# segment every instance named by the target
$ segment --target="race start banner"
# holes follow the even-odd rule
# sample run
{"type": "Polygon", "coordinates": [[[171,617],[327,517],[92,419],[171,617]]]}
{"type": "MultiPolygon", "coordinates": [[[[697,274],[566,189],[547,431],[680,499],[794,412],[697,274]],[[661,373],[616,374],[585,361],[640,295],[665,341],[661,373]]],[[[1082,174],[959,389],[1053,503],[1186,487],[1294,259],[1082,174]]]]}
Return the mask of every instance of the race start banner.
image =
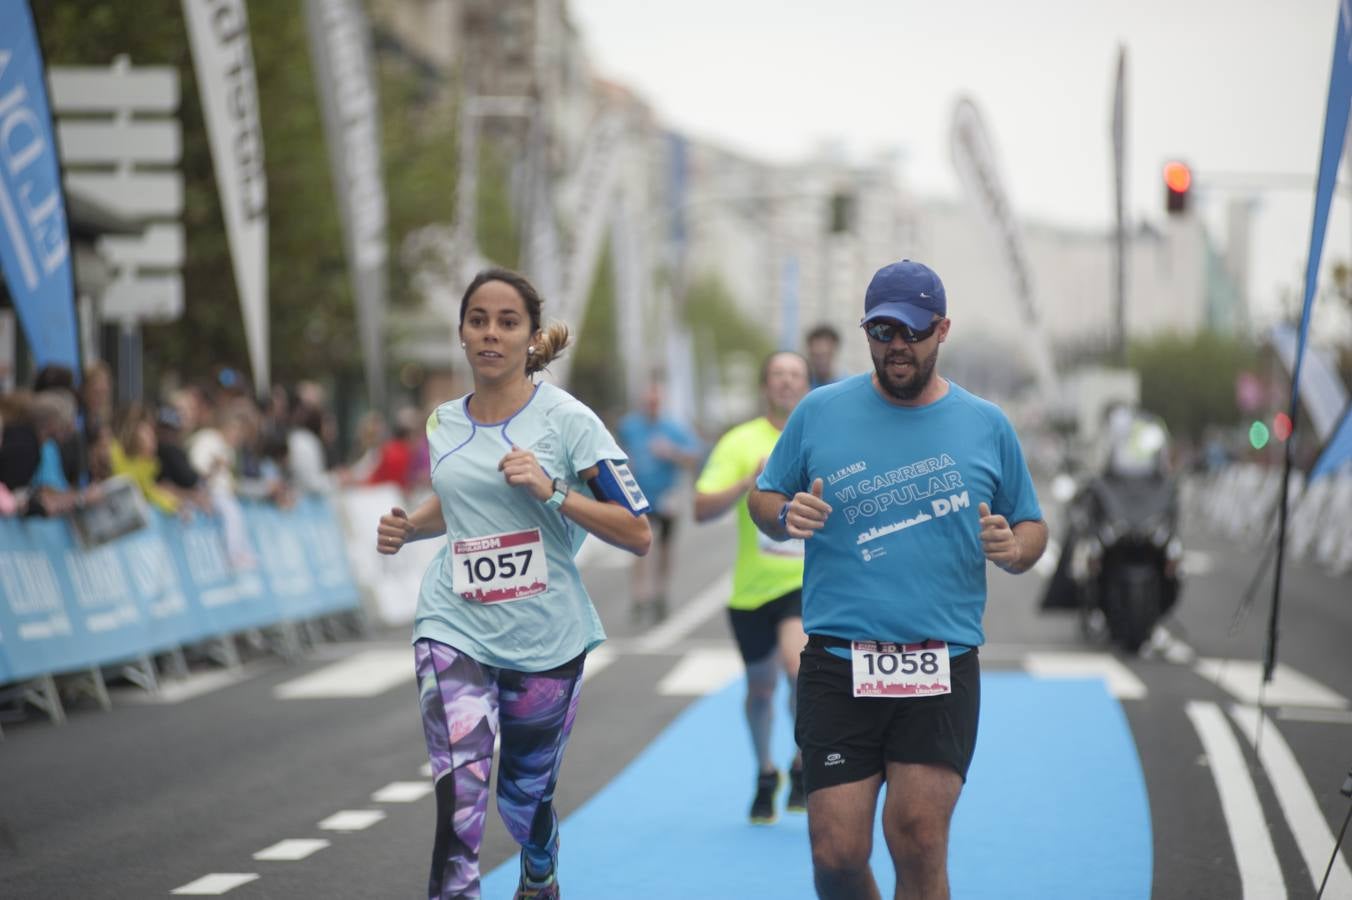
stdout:
{"type": "Polygon", "coordinates": [[[5,0],[0,3],[0,267],[37,367],[56,363],[70,368],[79,379],[80,367],[69,232],[57,150],[53,132],[42,57],[31,12],[26,0],[5,0]]]}

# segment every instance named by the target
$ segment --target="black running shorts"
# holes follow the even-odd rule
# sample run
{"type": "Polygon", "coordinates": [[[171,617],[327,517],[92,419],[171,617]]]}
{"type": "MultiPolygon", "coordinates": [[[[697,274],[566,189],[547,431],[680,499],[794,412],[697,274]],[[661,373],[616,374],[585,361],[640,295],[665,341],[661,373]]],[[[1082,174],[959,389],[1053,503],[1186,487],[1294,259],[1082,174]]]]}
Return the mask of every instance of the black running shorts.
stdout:
{"type": "Polygon", "coordinates": [[[675,535],[676,527],[676,520],[674,516],[649,510],[647,514],[650,525],[658,543],[665,548],[670,545],[675,535]]]}
{"type": "Polygon", "coordinates": [[[827,641],[840,645],[836,639],[811,636],[801,656],[798,680],[795,738],[802,752],[806,791],[854,782],[885,772],[886,761],[948,765],[965,780],[976,744],[980,699],[980,674],[976,648],[950,658],[951,694],[913,698],[853,698],[850,660],[834,655],[824,645],[827,641]]]}
{"type": "Polygon", "coordinates": [[[788,618],[801,618],[801,590],[794,590],[751,610],[729,609],[729,620],[744,663],[748,665],[761,661],[774,651],[778,644],[779,623],[788,618]]]}

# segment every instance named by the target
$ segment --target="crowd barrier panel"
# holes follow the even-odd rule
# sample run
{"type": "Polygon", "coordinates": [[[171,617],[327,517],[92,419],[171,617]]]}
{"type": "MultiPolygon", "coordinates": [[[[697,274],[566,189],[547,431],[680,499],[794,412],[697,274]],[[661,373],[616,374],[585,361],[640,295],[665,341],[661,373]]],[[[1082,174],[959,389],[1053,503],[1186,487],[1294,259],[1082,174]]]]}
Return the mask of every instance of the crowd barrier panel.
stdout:
{"type": "Polygon", "coordinates": [[[380,517],[396,506],[411,512],[422,500],[417,497],[409,498],[393,483],[347,488],[337,494],[336,504],[344,531],[348,556],[354,577],[365,598],[369,617],[383,625],[395,627],[412,624],[423,576],[432,560],[445,545],[445,539],[428,539],[408,544],[393,556],[380,555],[376,550],[376,531],[380,517]]]}
{"type": "MultiPolygon", "coordinates": [[[[1282,468],[1251,463],[1237,463],[1202,478],[1194,489],[1190,507],[1213,532],[1251,548],[1262,549],[1275,538],[1282,477],[1282,468]]],[[[1322,477],[1306,489],[1304,473],[1292,472],[1288,498],[1287,551],[1289,557],[1316,563],[1337,576],[1352,571],[1352,519],[1344,514],[1352,505],[1352,473],[1346,472],[1322,477]]]]}
{"type": "Polygon", "coordinates": [[[358,608],[360,601],[332,500],[311,495],[285,510],[268,503],[241,501],[257,563],[253,569],[239,569],[227,556],[219,519],[199,514],[185,520],[150,510],[147,527],[89,550],[80,546],[67,522],[60,519],[0,520],[0,685],[114,664],[245,630],[301,621],[358,608]]]}

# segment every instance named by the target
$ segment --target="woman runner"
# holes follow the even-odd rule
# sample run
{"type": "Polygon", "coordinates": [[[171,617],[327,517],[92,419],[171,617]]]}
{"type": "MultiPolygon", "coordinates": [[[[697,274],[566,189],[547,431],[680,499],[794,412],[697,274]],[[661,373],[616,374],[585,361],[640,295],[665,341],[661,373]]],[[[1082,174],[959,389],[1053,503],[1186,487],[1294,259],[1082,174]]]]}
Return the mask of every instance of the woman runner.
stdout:
{"type": "Polygon", "coordinates": [[[558,899],[558,822],[552,803],[563,753],[574,720],[585,655],[605,640],[602,626],[572,559],[588,533],[642,556],[651,543],[646,501],[626,469],[625,455],[596,414],[565,391],[533,379],[568,343],[568,328],[556,323],[541,327],[541,298],[528,280],[512,271],[494,269],[481,272],[469,285],[460,305],[460,339],[473,372],[473,393],[439,406],[427,422],[434,495],[409,514],[396,507],[379,520],[378,551],[389,556],[409,541],[446,535],[446,542],[424,575],[412,635],[425,736],[436,785],[437,826],[429,886],[431,900],[480,898],[479,862],[495,738],[501,736],[497,793],[499,811],[510,834],[522,847],[517,900],[558,899]]]}

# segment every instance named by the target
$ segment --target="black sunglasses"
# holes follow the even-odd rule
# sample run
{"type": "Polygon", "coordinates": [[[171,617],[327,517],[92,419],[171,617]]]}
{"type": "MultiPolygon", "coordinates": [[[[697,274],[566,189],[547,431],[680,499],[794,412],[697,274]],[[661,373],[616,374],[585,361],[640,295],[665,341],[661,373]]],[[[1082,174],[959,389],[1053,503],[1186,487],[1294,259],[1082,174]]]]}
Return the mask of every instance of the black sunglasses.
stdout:
{"type": "Polygon", "coordinates": [[[887,320],[878,320],[862,323],[863,328],[870,338],[884,344],[890,343],[895,335],[899,333],[905,343],[916,343],[926,340],[934,334],[938,326],[944,320],[940,318],[933,321],[928,328],[918,331],[903,323],[887,320]]]}

